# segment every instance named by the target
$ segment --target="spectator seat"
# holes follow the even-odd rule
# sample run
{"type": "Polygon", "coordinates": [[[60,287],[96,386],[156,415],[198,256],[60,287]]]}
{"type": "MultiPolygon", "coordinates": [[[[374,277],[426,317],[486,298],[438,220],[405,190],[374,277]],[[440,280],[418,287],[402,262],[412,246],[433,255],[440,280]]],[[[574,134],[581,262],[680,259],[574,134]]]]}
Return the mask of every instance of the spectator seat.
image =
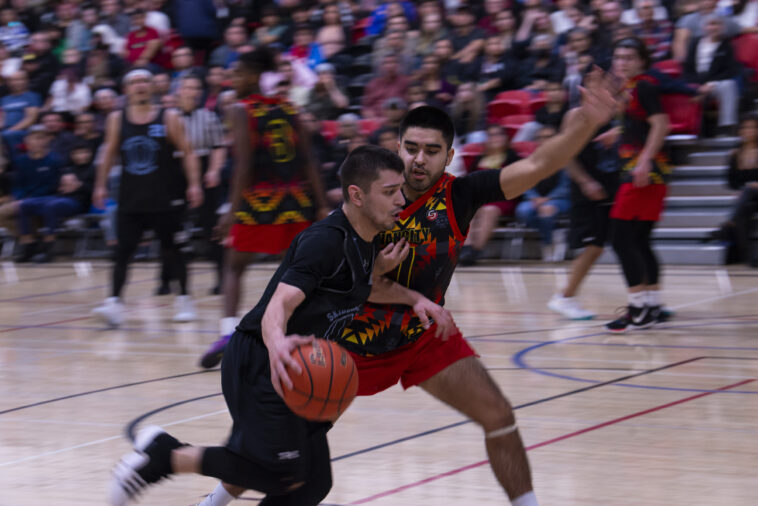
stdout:
{"type": "Polygon", "coordinates": [[[661,96],[661,104],[664,111],[669,116],[670,126],[670,133],[677,134],[699,135],[701,126],[702,112],[702,104],[693,101],[691,96],[683,94],[666,94],[661,96]]]}
{"type": "Polygon", "coordinates": [[[673,60],[665,60],[657,62],[653,64],[653,68],[654,68],[674,79],[677,79],[681,77],[683,72],[682,65],[679,61],[671,59],[673,60]]]}
{"type": "Polygon", "coordinates": [[[498,123],[504,127],[509,138],[513,138],[521,127],[525,124],[534,120],[534,114],[514,114],[500,119],[498,123]]]}
{"type": "Polygon", "coordinates": [[[336,138],[338,131],[338,122],[335,120],[322,120],[321,123],[321,133],[327,141],[332,141],[336,138]]]}

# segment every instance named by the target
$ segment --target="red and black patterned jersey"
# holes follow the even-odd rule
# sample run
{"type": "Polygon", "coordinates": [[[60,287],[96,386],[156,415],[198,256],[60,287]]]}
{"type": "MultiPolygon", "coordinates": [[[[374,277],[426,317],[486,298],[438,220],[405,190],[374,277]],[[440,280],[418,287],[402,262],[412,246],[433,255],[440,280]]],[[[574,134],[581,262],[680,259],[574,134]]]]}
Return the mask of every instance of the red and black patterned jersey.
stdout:
{"type": "MultiPolygon", "coordinates": [[[[390,279],[419,292],[436,303],[442,304],[446,290],[451,280],[465,237],[460,231],[452,205],[451,188],[455,177],[445,173],[436,184],[417,200],[405,208],[393,229],[378,236],[379,248],[406,237],[411,247],[407,259],[388,275],[390,279]]],[[[425,330],[411,308],[403,305],[367,303],[362,311],[343,332],[338,342],[350,350],[361,355],[381,354],[417,340],[425,330]]]]}
{"type": "MultiPolygon", "coordinates": [[[[631,79],[627,84],[627,104],[624,110],[621,123],[622,129],[619,152],[622,163],[622,181],[630,180],[630,173],[636,167],[639,154],[643,149],[651,128],[648,122],[649,117],[663,112],[659,96],[659,84],[656,78],[647,74],[641,74],[631,79]]],[[[671,169],[667,158],[663,152],[659,152],[651,163],[653,167],[650,176],[651,184],[663,184],[671,173],[671,169]]]]}
{"type": "Polygon", "coordinates": [[[252,185],[244,190],[242,208],[236,212],[237,222],[246,225],[295,223],[313,221],[315,213],[315,206],[304,185],[304,155],[299,146],[297,132],[297,112],[293,106],[282,99],[262,96],[253,94],[240,102],[247,111],[250,136],[252,163],[252,185]]]}

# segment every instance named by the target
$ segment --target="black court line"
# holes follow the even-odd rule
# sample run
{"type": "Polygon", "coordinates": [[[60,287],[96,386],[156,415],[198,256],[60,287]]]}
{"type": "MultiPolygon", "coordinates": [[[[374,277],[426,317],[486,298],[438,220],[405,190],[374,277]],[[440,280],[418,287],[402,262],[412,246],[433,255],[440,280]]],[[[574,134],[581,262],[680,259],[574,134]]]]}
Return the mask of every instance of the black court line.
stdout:
{"type": "Polygon", "coordinates": [[[37,402],[0,411],[0,415],[9,413],[56,402],[85,396],[93,394],[135,386],[173,379],[195,375],[211,373],[212,371],[203,370],[189,373],[185,373],[181,374],[129,383],[68,395],[60,397],[37,402]]]}

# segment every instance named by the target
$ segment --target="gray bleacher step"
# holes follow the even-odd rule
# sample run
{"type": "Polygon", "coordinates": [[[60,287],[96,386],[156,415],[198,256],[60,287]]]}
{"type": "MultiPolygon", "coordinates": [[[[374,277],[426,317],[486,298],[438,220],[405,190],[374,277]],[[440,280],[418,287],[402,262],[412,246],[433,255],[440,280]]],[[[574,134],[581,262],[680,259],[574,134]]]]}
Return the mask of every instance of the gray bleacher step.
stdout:
{"type": "Polygon", "coordinates": [[[721,195],[717,196],[707,195],[699,195],[695,196],[670,196],[666,198],[666,208],[691,208],[695,210],[699,210],[705,208],[731,208],[736,198],[734,195],[721,195]]]}
{"type": "Polygon", "coordinates": [[[704,148],[713,149],[732,149],[738,146],[740,139],[739,137],[698,138],[691,135],[669,135],[666,139],[666,146],[678,148],[691,148],[701,150],[704,148]]]}
{"type": "Polygon", "coordinates": [[[735,192],[726,185],[723,179],[705,179],[694,179],[684,180],[674,179],[669,185],[668,196],[734,196],[735,192]]]}
{"type": "Polygon", "coordinates": [[[729,168],[725,165],[699,166],[686,165],[684,166],[677,166],[673,168],[672,177],[676,180],[683,178],[721,178],[720,180],[722,185],[726,185],[726,176],[729,168]]]}
{"type": "Polygon", "coordinates": [[[653,238],[657,240],[699,240],[708,237],[711,232],[717,229],[717,227],[656,227],[653,231],[653,238]]]}
{"type": "Polygon", "coordinates": [[[690,153],[688,156],[689,164],[694,165],[702,166],[723,165],[727,165],[730,152],[729,150],[716,150],[714,151],[705,151],[690,153]]]}
{"type": "Polygon", "coordinates": [[[728,217],[731,212],[727,209],[716,211],[717,210],[707,211],[667,210],[662,213],[661,219],[658,224],[659,227],[664,228],[699,227],[711,227],[715,228],[721,225],[728,217]]]}
{"type": "MultiPolygon", "coordinates": [[[[665,270],[665,264],[692,265],[723,265],[725,260],[726,250],[726,246],[719,244],[710,244],[706,245],[697,243],[680,244],[680,243],[671,244],[667,242],[662,242],[656,241],[652,246],[665,270]]],[[[609,264],[618,264],[617,259],[611,248],[606,248],[599,260],[600,263],[609,264]]]]}

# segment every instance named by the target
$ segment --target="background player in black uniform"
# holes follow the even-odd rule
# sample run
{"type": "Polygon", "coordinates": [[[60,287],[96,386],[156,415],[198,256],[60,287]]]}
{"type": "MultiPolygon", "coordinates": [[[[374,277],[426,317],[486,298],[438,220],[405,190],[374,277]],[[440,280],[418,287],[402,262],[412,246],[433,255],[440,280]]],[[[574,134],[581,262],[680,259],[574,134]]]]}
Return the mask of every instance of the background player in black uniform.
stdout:
{"type": "Polygon", "coordinates": [[[203,448],[184,445],[157,427],[149,427],[140,432],[135,443],[135,452],[125,457],[117,467],[111,490],[111,504],[121,505],[134,498],[145,486],[173,473],[191,472],[219,478],[227,485],[220,485],[202,504],[225,504],[246,488],[268,493],[261,505],[315,506],[328,492],[332,483],[326,431],[331,424],[309,422],[293,414],[279,396],[280,388],[292,388],[287,368],[299,373],[299,368],[290,356],[293,349],[317,336],[334,340],[368,299],[379,303],[398,302],[408,304],[429,325],[428,318],[432,317],[444,335],[452,325],[452,320],[443,309],[422,296],[380,275],[399,264],[409,250],[396,244],[390,260],[385,256],[375,265],[373,240],[377,233],[393,227],[404,201],[401,193],[403,162],[393,153],[377,146],[363,146],[352,152],[342,166],[341,175],[345,203],[342,208],[298,235],[294,240],[256,307],[245,316],[230,340],[222,368],[223,392],[234,423],[229,441],[224,447],[203,448]]]}
{"type": "Polygon", "coordinates": [[[185,195],[177,194],[177,188],[186,188],[186,199],[191,207],[200,206],[203,197],[198,161],[186,139],[184,128],[175,111],[168,111],[154,107],[150,102],[151,81],[152,75],[148,70],[136,69],[128,73],[123,80],[129,104],[123,111],[112,112],[106,123],[105,153],[97,172],[93,200],[95,207],[103,208],[107,194],[106,182],[116,156],[120,156],[122,168],[118,198],[117,237],[111,294],[102,306],[92,311],[112,327],[122,324],[124,308],[120,298],[126,279],[128,264],[146,229],[153,229],[160,242],[164,263],[174,267],[173,279],[179,280],[180,294],[176,299],[174,321],[191,321],[195,315],[188,293],[186,261],[175,239],[175,235],[181,228],[185,204],[185,195]],[[173,153],[177,150],[182,151],[186,186],[177,181],[173,153]]]}
{"type": "MultiPolygon", "coordinates": [[[[583,249],[573,262],[567,285],[548,302],[549,308],[569,319],[576,320],[592,319],[596,315],[581,306],[575,297],[583,280],[602,253],[607,240],[610,226],[609,214],[618,186],[620,162],[618,154],[618,140],[620,133],[620,127],[609,124],[600,129],[600,134],[566,167],[572,181],[569,241],[571,249],[583,249]]],[[[572,110],[567,115],[565,121],[569,121],[578,111],[572,110]]]]}

